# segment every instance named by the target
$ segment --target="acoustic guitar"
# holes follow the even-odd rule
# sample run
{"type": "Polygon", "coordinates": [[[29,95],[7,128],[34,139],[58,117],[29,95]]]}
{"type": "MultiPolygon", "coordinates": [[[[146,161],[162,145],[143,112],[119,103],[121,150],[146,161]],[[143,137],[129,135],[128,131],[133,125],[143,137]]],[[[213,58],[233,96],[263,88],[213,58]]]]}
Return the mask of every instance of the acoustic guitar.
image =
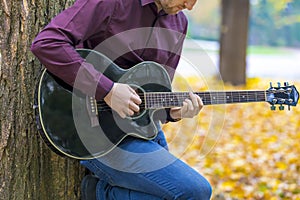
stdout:
{"type": "MultiPolygon", "coordinates": [[[[164,67],[157,63],[149,61],[142,62],[127,70],[121,68],[114,63],[104,55],[96,51],[85,49],[78,49],[77,52],[97,69],[110,79],[115,82],[128,84],[136,90],[142,101],[140,108],[140,112],[130,117],[122,118],[103,101],[98,101],[74,89],[52,74],[46,69],[42,70],[36,89],[34,106],[37,125],[40,135],[48,146],[59,155],[81,160],[97,158],[106,154],[113,150],[120,142],[128,136],[132,136],[148,140],[154,139],[158,131],[159,121],[166,117],[166,109],[174,107],[182,106],[182,102],[189,97],[189,92],[172,92],[170,77],[164,67]]],[[[234,91],[214,91],[194,92],[202,98],[203,105],[225,104],[255,102],[267,102],[271,105],[271,109],[275,110],[275,105],[279,105],[280,110],[284,109],[283,105],[292,106],[296,106],[300,95],[294,85],[288,85],[286,82],[283,86],[273,87],[272,84],[268,90],[234,91]]]]}

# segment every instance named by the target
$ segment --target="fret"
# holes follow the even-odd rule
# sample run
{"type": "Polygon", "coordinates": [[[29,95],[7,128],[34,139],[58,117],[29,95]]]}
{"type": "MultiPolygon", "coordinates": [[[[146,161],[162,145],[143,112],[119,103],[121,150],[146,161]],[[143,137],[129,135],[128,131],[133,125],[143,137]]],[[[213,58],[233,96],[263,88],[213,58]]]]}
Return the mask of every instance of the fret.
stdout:
{"type": "Polygon", "coordinates": [[[239,98],[240,101],[238,102],[247,102],[247,96],[246,92],[238,92],[239,98]]]}
{"type": "Polygon", "coordinates": [[[249,97],[248,102],[256,102],[258,98],[257,99],[258,94],[256,92],[250,91],[249,92],[249,96],[248,94],[249,97]]]}
{"type": "Polygon", "coordinates": [[[211,103],[211,96],[209,92],[204,92],[200,93],[195,93],[201,98],[204,105],[210,105],[211,103]]]}
{"type": "MultiPolygon", "coordinates": [[[[239,103],[266,101],[266,91],[228,91],[224,92],[220,91],[213,91],[209,92],[195,92],[202,100],[204,105],[224,104],[239,103]]],[[[190,98],[188,92],[145,92],[145,102],[146,108],[151,109],[166,108],[182,106],[185,99],[190,98]]]]}
{"type": "Polygon", "coordinates": [[[226,103],[225,95],[224,92],[210,92],[210,104],[222,104],[226,103]]]}
{"type": "Polygon", "coordinates": [[[226,92],[226,103],[233,103],[233,97],[232,92],[226,92]]]}
{"type": "Polygon", "coordinates": [[[212,92],[210,93],[211,99],[211,104],[217,104],[217,97],[216,92],[212,92]]]}
{"type": "Polygon", "coordinates": [[[175,95],[174,93],[170,95],[170,102],[172,107],[174,107],[180,105],[179,103],[181,101],[177,99],[179,98],[177,97],[176,94],[175,95]]]}

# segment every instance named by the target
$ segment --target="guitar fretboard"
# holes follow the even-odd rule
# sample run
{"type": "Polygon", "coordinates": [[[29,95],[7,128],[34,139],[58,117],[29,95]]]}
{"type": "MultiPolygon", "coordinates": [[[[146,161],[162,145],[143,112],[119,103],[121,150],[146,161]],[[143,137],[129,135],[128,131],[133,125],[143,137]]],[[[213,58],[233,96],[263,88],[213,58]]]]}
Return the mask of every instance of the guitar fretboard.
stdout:
{"type": "MultiPolygon", "coordinates": [[[[213,92],[196,92],[193,94],[197,94],[201,98],[204,105],[225,104],[237,103],[258,102],[266,101],[266,91],[231,91],[221,92],[217,91],[217,92],[211,91],[213,92]]],[[[190,98],[188,92],[146,92],[145,95],[145,99],[146,109],[153,109],[168,108],[173,107],[182,106],[184,99],[190,98]]]]}

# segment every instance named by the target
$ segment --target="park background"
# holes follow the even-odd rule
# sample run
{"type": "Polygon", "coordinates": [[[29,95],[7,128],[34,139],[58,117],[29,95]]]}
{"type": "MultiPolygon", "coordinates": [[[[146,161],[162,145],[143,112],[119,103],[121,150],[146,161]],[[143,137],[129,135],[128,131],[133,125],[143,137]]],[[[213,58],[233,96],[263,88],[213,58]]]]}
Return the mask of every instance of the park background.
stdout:
{"type": "MultiPolygon", "coordinates": [[[[182,120],[178,127],[168,123],[164,128],[167,133],[171,151],[184,160],[209,179],[213,187],[213,199],[269,199],[273,200],[286,199],[300,200],[300,163],[299,159],[300,151],[299,141],[300,137],[300,106],[287,110],[281,111],[277,110],[271,111],[267,103],[248,103],[241,104],[211,107],[204,107],[197,119],[191,120],[182,120]],[[218,117],[213,115],[217,113],[218,117]]],[[[268,89],[270,81],[276,87],[278,82],[282,83],[286,81],[300,88],[300,1],[251,0],[250,4],[246,61],[246,83],[241,85],[226,83],[222,86],[224,90],[245,90],[268,89]]],[[[189,30],[189,39],[186,43],[183,53],[185,60],[181,62],[177,78],[174,85],[180,89],[191,89],[196,91],[207,90],[210,86],[210,76],[219,75],[220,57],[221,2],[217,0],[198,0],[197,9],[187,13],[191,24],[189,30]],[[193,67],[189,70],[185,69],[192,63],[193,67]]]]}
{"type": "MultiPolygon", "coordinates": [[[[170,151],[185,161],[202,174],[211,182],[213,189],[213,199],[243,199],[300,200],[300,145],[300,107],[294,107],[289,111],[270,110],[269,103],[258,103],[212,106],[205,106],[197,118],[182,120],[176,124],[169,123],[163,127],[170,143],[170,151]]],[[[300,68],[299,64],[300,30],[300,0],[198,0],[195,9],[186,13],[190,21],[188,35],[183,51],[183,56],[174,83],[174,90],[186,90],[203,91],[212,89],[233,90],[265,90],[269,88],[269,82],[276,86],[277,82],[288,82],[300,89],[300,68]],[[232,19],[234,30],[241,31],[244,42],[226,41],[222,43],[222,34],[228,30],[222,23],[222,19],[232,19]],[[241,64],[235,66],[227,65],[230,78],[223,81],[227,74],[220,73],[222,48],[224,44],[228,51],[238,49],[236,53],[225,59],[227,62],[239,60],[241,64]],[[243,18],[223,17],[222,11],[225,7],[233,12],[242,10],[241,15],[248,13],[247,23],[238,24],[243,18]],[[244,4],[250,6],[245,9],[244,4]],[[233,9],[238,5],[240,9],[233,9]],[[244,75],[244,79],[238,79],[244,75]],[[190,69],[186,70],[187,65],[190,69]]],[[[80,182],[85,172],[76,160],[60,157],[50,151],[38,136],[32,107],[34,90],[41,69],[39,63],[29,50],[30,45],[34,37],[50,20],[53,16],[73,3],[73,0],[10,0],[1,0],[0,5],[0,113],[0,200],[13,200],[38,199],[45,200],[52,199],[67,200],[80,198],[80,182]]]]}

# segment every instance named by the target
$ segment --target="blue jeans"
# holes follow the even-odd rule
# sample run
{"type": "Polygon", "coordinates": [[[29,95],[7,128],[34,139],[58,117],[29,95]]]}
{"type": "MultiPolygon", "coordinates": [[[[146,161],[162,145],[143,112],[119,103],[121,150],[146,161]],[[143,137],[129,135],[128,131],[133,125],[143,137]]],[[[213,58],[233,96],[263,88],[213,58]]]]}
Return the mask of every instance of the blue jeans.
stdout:
{"type": "Polygon", "coordinates": [[[97,175],[100,179],[96,188],[97,200],[159,200],[163,199],[170,200],[209,200],[212,192],[211,187],[207,180],[202,176],[186,164],[169,153],[166,140],[162,131],[160,131],[154,140],[148,141],[132,137],[128,137],[122,141],[120,145],[111,152],[97,159],[81,161],[81,164],[97,175]]]}

